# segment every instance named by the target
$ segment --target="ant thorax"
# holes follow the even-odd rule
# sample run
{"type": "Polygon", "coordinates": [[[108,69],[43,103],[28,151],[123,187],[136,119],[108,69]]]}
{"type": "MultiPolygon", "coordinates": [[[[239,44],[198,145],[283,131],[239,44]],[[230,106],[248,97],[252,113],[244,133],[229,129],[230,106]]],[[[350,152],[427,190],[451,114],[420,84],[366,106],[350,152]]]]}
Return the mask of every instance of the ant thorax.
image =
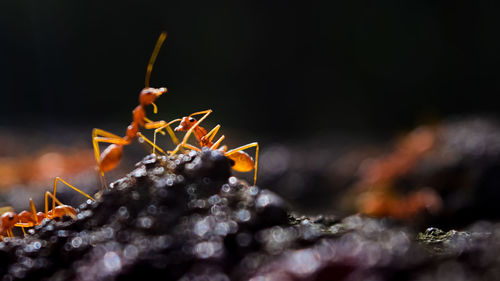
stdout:
{"type": "Polygon", "coordinates": [[[139,127],[138,123],[134,122],[132,122],[127,128],[126,134],[126,138],[129,140],[133,140],[137,135],[137,134],[139,131],[139,127]]]}
{"type": "Polygon", "coordinates": [[[135,123],[139,125],[140,126],[144,126],[145,122],[146,113],[144,108],[142,105],[138,105],[133,111],[133,123],[135,123]]]}

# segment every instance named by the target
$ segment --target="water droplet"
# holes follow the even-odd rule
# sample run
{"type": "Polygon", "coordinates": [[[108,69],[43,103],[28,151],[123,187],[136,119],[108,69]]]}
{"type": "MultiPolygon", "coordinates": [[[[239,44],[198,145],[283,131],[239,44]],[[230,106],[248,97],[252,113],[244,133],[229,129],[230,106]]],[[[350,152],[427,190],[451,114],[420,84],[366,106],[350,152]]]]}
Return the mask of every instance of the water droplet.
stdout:
{"type": "Polygon", "coordinates": [[[185,179],[184,176],[180,175],[179,174],[176,178],[176,182],[179,183],[183,183],[185,179]]]}
{"type": "Polygon", "coordinates": [[[68,243],[65,243],[63,247],[65,251],[69,251],[68,252],[72,250],[72,245],[68,243]]]}
{"type": "Polygon", "coordinates": [[[166,182],[167,186],[172,186],[174,183],[174,179],[170,178],[168,178],[166,182]]]}
{"type": "Polygon", "coordinates": [[[211,196],[208,200],[209,204],[213,205],[219,203],[220,203],[221,199],[218,195],[215,195],[211,196]]]}
{"type": "Polygon", "coordinates": [[[51,236],[49,239],[50,243],[54,243],[57,242],[58,238],[57,236],[51,236]]]}
{"type": "Polygon", "coordinates": [[[142,166],[134,170],[130,173],[131,176],[137,178],[143,177],[147,175],[146,167],[143,164],[142,166]]]}
{"type": "Polygon", "coordinates": [[[65,230],[59,230],[57,233],[58,236],[61,237],[68,237],[69,232],[65,230]]]}
{"type": "Polygon", "coordinates": [[[121,206],[118,210],[118,212],[119,216],[123,219],[128,219],[129,217],[129,213],[126,207],[125,206],[121,206]]]}
{"type": "Polygon", "coordinates": [[[123,254],[126,259],[132,260],[136,258],[138,256],[139,252],[136,246],[132,245],[127,245],[124,250],[123,254]]]}
{"type": "Polygon", "coordinates": [[[220,255],[220,254],[222,247],[221,243],[217,242],[202,242],[197,244],[196,244],[194,248],[194,254],[198,257],[204,259],[220,255]]]}
{"type": "Polygon", "coordinates": [[[115,252],[111,251],[112,252],[106,252],[106,254],[104,256],[103,261],[105,269],[109,272],[113,272],[117,271],[121,269],[121,262],[120,258],[115,252]]]}
{"type": "Polygon", "coordinates": [[[164,249],[168,248],[172,244],[173,240],[171,236],[167,235],[163,235],[156,238],[153,243],[155,247],[160,249],[164,249]]]}
{"type": "Polygon", "coordinates": [[[164,167],[160,167],[162,166],[158,167],[157,167],[153,169],[152,173],[156,175],[161,175],[163,174],[165,170],[164,167]]]}
{"type": "Polygon", "coordinates": [[[205,235],[209,230],[210,229],[210,225],[209,221],[205,218],[205,219],[199,221],[195,224],[194,229],[194,233],[199,236],[201,237],[205,235]]]}
{"type": "Polygon", "coordinates": [[[106,239],[110,239],[113,238],[114,234],[114,232],[113,228],[109,227],[105,227],[104,229],[103,227],[103,235],[106,239]]]}
{"type": "Polygon", "coordinates": [[[235,187],[238,181],[236,177],[232,176],[233,177],[230,177],[228,181],[229,181],[230,186],[234,187],[234,185],[235,187]]]}
{"type": "Polygon", "coordinates": [[[134,191],[132,192],[131,193],[132,199],[137,200],[141,199],[140,198],[140,194],[138,192],[134,191]]]}
{"type": "Polygon", "coordinates": [[[152,218],[148,217],[142,217],[138,219],[138,221],[139,227],[147,229],[152,227],[153,223],[153,222],[152,218]]]}
{"type": "Polygon", "coordinates": [[[251,186],[249,191],[250,193],[250,195],[254,196],[258,194],[259,190],[259,188],[255,186],[251,186]]]}
{"type": "Polygon", "coordinates": [[[78,237],[76,237],[71,240],[71,244],[73,248],[78,248],[82,245],[83,241],[82,238],[78,237]]]}
{"type": "Polygon", "coordinates": [[[250,212],[249,211],[245,209],[240,209],[236,214],[237,219],[242,222],[246,222],[250,220],[251,216],[250,212]]]}
{"type": "Polygon", "coordinates": [[[215,228],[215,233],[218,235],[222,236],[226,236],[228,234],[229,230],[229,225],[225,222],[221,222],[217,224],[215,228]]]}
{"type": "Polygon", "coordinates": [[[222,187],[222,191],[226,193],[230,192],[231,188],[229,184],[223,184],[222,187]]]}
{"type": "Polygon", "coordinates": [[[298,250],[293,253],[288,259],[288,267],[296,274],[300,276],[304,276],[310,274],[314,272],[319,268],[320,264],[320,260],[321,256],[317,252],[310,250],[298,250]]]}
{"type": "Polygon", "coordinates": [[[147,209],[148,213],[153,215],[157,213],[157,207],[154,205],[149,205],[147,209]]]}
{"type": "Polygon", "coordinates": [[[236,240],[239,246],[241,247],[245,247],[249,246],[252,241],[252,236],[248,233],[240,233],[236,236],[236,240]]]}
{"type": "Polygon", "coordinates": [[[238,224],[234,221],[230,220],[228,223],[229,227],[229,233],[236,233],[238,230],[238,224]]]}

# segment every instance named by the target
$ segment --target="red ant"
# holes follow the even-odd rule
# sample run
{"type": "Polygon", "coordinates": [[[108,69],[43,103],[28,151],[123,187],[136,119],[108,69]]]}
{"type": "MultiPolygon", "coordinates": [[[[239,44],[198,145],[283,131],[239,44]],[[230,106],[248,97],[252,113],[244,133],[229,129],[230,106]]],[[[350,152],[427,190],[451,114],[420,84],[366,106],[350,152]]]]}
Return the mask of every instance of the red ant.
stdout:
{"type": "MultiPolygon", "coordinates": [[[[145,82],[145,88],[140,92],[139,99],[139,105],[132,111],[133,115],[133,121],[127,128],[125,137],[121,137],[103,130],[95,128],[92,133],[92,137],[95,156],[101,176],[106,172],[112,170],[117,166],[122,156],[123,146],[131,144],[136,137],[141,137],[154,147],[159,149],[156,145],[139,132],[140,126],[149,129],[155,129],[165,125],[166,121],[152,121],[146,117],[145,107],[151,104],[154,108],[154,113],[157,113],[157,107],[154,102],[158,97],[167,92],[167,88],[149,88],[149,82],[154,63],[162,45],[167,36],[167,32],[162,32],[157,41],[147,67],[145,82]],[[99,151],[99,143],[111,143],[101,154],[99,151]]],[[[175,135],[171,129],[167,128],[168,132],[174,141],[176,140],[175,135]]],[[[160,133],[165,134],[161,130],[160,133]]]]}
{"type": "MultiPolygon", "coordinates": [[[[169,151],[170,155],[173,155],[177,153],[179,149],[185,147],[193,150],[200,151],[200,149],[187,143],[188,139],[193,132],[201,148],[202,147],[207,147],[211,149],[217,149],[221,143],[226,138],[223,134],[214,144],[212,141],[217,133],[221,126],[219,125],[215,126],[208,134],[206,129],[198,125],[213,112],[211,109],[193,113],[188,116],[181,119],[175,119],[160,127],[155,130],[155,141],[156,139],[156,133],[164,128],[168,129],[170,124],[180,121],[179,126],[175,128],[175,131],[187,131],[181,143],[180,142],[173,151],[169,151]],[[198,121],[191,116],[200,115],[204,114],[198,121]]],[[[220,149],[224,154],[227,157],[234,162],[232,169],[241,172],[248,172],[254,170],[254,185],[256,184],[259,148],[258,142],[254,142],[228,151],[226,146],[222,146],[220,149]],[[255,161],[246,153],[242,151],[251,147],[256,147],[255,161]]]]}
{"type": "Polygon", "coordinates": [[[40,224],[45,218],[50,219],[55,219],[67,216],[71,217],[72,219],[76,218],[76,210],[71,206],[63,204],[56,198],[57,186],[57,182],[61,181],[67,186],[78,192],[91,200],[95,201],[92,197],[79,189],[75,187],[58,177],[55,177],[53,192],[46,191],[45,196],[45,212],[37,212],[32,199],[30,197],[30,207],[31,211],[27,211],[25,210],[17,214],[9,207],[2,208],[4,212],[0,217],[0,234],[6,233],[8,237],[13,237],[13,233],[12,231],[13,227],[21,227],[25,234],[24,227],[32,227],[40,224]],[[48,210],[48,200],[49,196],[52,200],[52,209],[48,210]]]}

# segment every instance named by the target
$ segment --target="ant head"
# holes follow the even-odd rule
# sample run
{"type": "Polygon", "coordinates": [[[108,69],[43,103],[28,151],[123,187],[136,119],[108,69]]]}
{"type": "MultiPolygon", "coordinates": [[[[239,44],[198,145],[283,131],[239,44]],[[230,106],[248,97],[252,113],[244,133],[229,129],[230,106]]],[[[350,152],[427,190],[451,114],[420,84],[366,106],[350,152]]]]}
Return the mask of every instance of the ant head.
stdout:
{"type": "Polygon", "coordinates": [[[197,121],[196,119],[190,116],[186,116],[188,117],[183,117],[178,127],[175,128],[174,131],[186,131],[190,129],[197,121]]]}
{"type": "Polygon", "coordinates": [[[162,95],[162,94],[167,92],[167,88],[151,88],[147,87],[149,88],[144,88],[141,92],[139,98],[139,103],[144,106],[150,105],[153,104],[156,99],[157,98],[162,95]]]}
{"type": "Polygon", "coordinates": [[[13,212],[7,212],[1,215],[1,226],[5,228],[10,228],[16,223],[19,221],[19,218],[17,214],[13,212]]]}

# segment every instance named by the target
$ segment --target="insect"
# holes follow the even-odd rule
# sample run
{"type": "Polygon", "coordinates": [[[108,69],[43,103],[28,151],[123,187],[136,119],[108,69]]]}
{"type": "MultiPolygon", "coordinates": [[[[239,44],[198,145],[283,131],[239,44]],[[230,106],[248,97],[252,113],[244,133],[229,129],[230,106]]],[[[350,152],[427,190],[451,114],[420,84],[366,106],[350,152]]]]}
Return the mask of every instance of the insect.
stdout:
{"type": "Polygon", "coordinates": [[[225,138],[224,134],[215,142],[212,141],[222,125],[217,125],[209,132],[203,127],[198,125],[212,113],[211,109],[207,110],[193,113],[188,116],[178,119],[173,120],[155,130],[155,134],[164,128],[169,128],[172,123],[180,121],[180,125],[176,127],[174,131],[187,131],[181,143],[179,143],[173,151],[169,151],[170,155],[176,154],[181,148],[185,147],[193,150],[200,151],[200,149],[187,143],[187,141],[192,133],[193,133],[200,147],[207,147],[211,149],[218,149],[222,151],[224,155],[233,161],[232,169],[241,172],[249,172],[254,170],[254,185],[256,185],[259,148],[258,142],[254,142],[228,151],[227,146],[223,146],[219,149],[220,144],[225,138]],[[250,155],[242,151],[252,147],[256,147],[255,162],[250,155]],[[198,121],[193,116],[204,114],[198,121]]]}
{"type": "Polygon", "coordinates": [[[5,233],[9,238],[14,236],[12,231],[13,227],[20,227],[24,230],[25,227],[32,227],[40,224],[45,218],[50,219],[54,219],[61,218],[65,216],[70,216],[73,220],[76,216],[76,210],[71,206],[63,204],[56,198],[57,186],[58,181],[62,183],[88,198],[95,201],[92,197],[84,192],[68,183],[64,180],[58,177],[56,177],[54,181],[54,185],[52,193],[47,190],[45,194],[45,212],[37,212],[33,201],[30,197],[30,211],[25,210],[17,214],[16,214],[11,207],[0,208],[4,211],[0,217],[0,235],[5,233]],[[49,211],[49,204],[48,202],[49,196],[52,200],[52,207],[49,211]]]}
{"type": "MultiPolygon", "coordinates": [[[[147,129],[154,129],[165,125],[166,121],[153,121],[147,118],[145,108],[151,104],[154,109],[154,113],[157,113],[157,107],[154,101],[163,94],[167,92],[167,88],[153,88],[149,87],[149,82],[154,63],[157,57],[161,47],[167,36],[166,32],[162,32],[157,41],[147,67],[145,79],[145,88],[140,92],[139,99],[139,105],[132,111],[133,115],[133,120],[127,128],[125,137],[121,137],[101,129],[94,128],[92,134],[92,139],[95,157],[98,164],[98,169],[103,177],[104,173],[113,169],[118,165],[123,153],[123,146],[131,144],[136,137],[141,137],[157,149],[159,148],[139,131],[141,126],[147,129]],[[99,143],[109,143],[110,145],[100,154],[99,143]]],[[[175,134],[170,128],[166,128],[171,137],[176,140],[175,134]]],[[[165,134],[161,130],[160,133],[165,134]]]]}

